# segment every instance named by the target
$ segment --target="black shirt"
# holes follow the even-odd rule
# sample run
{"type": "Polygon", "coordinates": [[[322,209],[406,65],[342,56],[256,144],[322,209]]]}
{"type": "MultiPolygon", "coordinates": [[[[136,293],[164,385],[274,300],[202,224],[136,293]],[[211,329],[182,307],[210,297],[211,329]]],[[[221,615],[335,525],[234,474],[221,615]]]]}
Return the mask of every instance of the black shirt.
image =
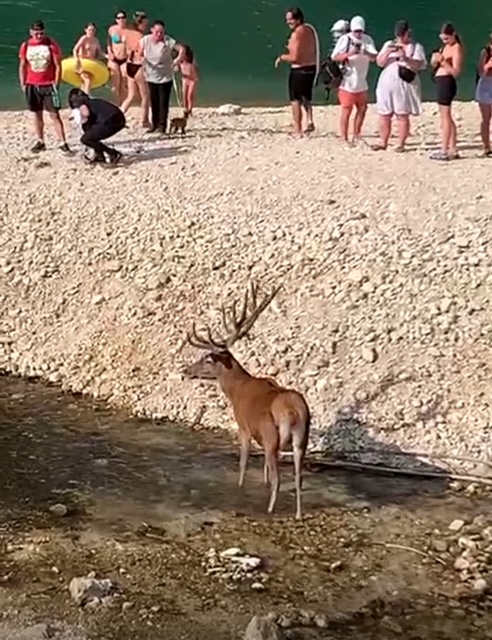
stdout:
{"type": "Polygon", "coordinates": [[[82,97],[74,100],[74,108],[78,108],[83,105],[87,107],[90,113],[87,121],[91,124],[101,124],[116,120],[125,122],[125,117],[121,109],[112,103],[106,100],[98,98],[92,98],[82,97]]]}

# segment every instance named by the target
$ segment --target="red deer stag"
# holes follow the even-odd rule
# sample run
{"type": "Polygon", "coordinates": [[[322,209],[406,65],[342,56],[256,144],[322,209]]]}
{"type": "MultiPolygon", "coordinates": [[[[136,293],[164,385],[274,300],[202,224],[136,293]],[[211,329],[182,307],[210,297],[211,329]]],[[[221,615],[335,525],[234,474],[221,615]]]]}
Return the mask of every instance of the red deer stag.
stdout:
{"type": "Polygon", "coordinates": [[[271,488],[268,513],[273,513],[280,484],[278,465],[278,455],[280,450],[292,442],[295,473],[296,501],[296,518],[301,519],[301,502],[302,468],[309,436],[310,412],[304,397],[298,392],[280,387],[273,379],[253,377],[243,368],[229,351],[234,343],[247,335],[260,315],[270,303],[280,288],[266,296],[258,303],[256,286],[252,283],[250,291],[246,291],[241,312],[238,318],[236,301],[228,310],[222,305],[222,318],[227,337],[214,337],[210,328],[206,327],[204,336],[197,335],[195,322],[187,338],[191,346],[208,351],[201,359],[185,368],[184,375],[190,379],[216,380],[231,403],[239,429],[240,451],[239,486],[243,486],[252,437],[263,448],[265,457],[264,468],[264,480],[271,488]]]}

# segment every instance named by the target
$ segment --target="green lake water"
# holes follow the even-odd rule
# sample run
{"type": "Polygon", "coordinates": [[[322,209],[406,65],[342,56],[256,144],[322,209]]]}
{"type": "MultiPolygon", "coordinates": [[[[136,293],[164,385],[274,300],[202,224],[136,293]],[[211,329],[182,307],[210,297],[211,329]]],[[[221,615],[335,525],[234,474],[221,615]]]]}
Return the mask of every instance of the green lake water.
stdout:
{"type": "MultiPolygon", "coordinates": [[[[255,105],[274,105],[284,103],[286,67],[275,71],[273,64],[276,54],[283,52],[288,34],[284,20],[284,13],[289,4],[278,0],[183,0],[171,3],[162,3],[155,0],[141,0],[135,5],[125,2],[120,6],[107,2],[87,0],[73,4],[55,0],[0,0],[0,109],[19,108],[24,104],[17,80],[17,55],[19,43],[27,36],[29,23],[42,17],[51,36],[58,40],[67,55],[88,21],[97,22],[100,39],[105,40],[105,32],[118,8],[125,9],[129,14],[135,10],[145,10],[151,19],[161,19],[166,21],[168,32],[181,42],[189,43],[194,49],[203,76],[197,100],[203,105],[214,105],[227,102],[255,105]]],[[[360,14],[366,18],[368,31],[380,46],[391,34],[396,19],[406,18],[410,21],[416,38],[424,45],[428,54],[438,43],[437,33],[442,22],[451,20],[462,35],[466,48],[466,69],[460,81],[459,99],[470,100],[473,96],[475,67],[480,48],[485,43],[492,28],[492,3],[485,0],[417,0],[413,3],[399,3],[388,0],[355,0],[349,3],[338,0],[304,0],[301,5],[307,20],[317,27],[324,53],[331,47],[330,26],[338,18],[360,14]]],[[[433,99],[433,88],[428,73],[423,78],[424,98],[433,99]]],[[[371,69],[371,85],[373,89],[377,70],[371,69]]],[[[317,94],[319,103],[324,102],[324,92],[320,89],[317,94]]]]}

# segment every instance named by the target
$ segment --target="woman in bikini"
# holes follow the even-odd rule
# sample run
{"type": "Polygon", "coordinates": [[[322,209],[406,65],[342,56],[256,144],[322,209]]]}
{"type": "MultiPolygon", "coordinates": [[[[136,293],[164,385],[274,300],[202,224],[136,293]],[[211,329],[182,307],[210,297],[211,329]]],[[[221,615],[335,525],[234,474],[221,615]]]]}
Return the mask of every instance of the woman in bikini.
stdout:
{"type": "Polygon", "coordinates": [[[195,100],[196,88],[199,79],[198,70],[192,49],[187,45],[183,45],[184,52],[183,57],[183,61],[180,63],[179,68],[182,80],[182,85],[183,107],[186,116],[191,116],[195,100]]]}
{"type": "Polygon", "coordinates": [[[87,59],[94,60],[101,59],[106,60],[107,58],[96,35],[96,25],[90,22],[86,27],[83,34],[77,42],[73,50],[73,55],[77,60],[77,69],[82,81],[81,88],[86,94],[90,94],[92,79],[92,75],[82,69],[81,59],[87,59]]]}
{"type": "Polygon", "coordinates": [[[125,90],[127,51],[126,39],[127,23],[127,17],[125,11],[118,11],[116,14],[116,22],[108,30],[108,44],[107,48],[108,58],[108,67],[110,69],[114,92],[119,105],[124,99],[125,90]]]}
{"type": "Polygon", "coordinates": [[[149,90],[143,72],[142,64],[143,60],[140,54],[139,45],[141,39],[147,30],[148,26],[148,19],[145,13],[141,12],[136,12],[133,17],[133,27],[126,31],[126,37],[128,56],[128,60],[126,64],[128,91],[128,95],[120,107],[125,114],[139,93],[141,101],[141,119],[142,127],[146,128],[150,128],[149,113],[149,90]]]}
{"type": "Polygon", "coordinates": [[[441,148],[431,154],[431,159],[442,161],[452,160],[459,157],[457,150],[457,128],[452,115],[452,103],[457,93],[457,78],[461,72],[463,63],[463,46],[454,26],[446,22],[441,29],[440,38],[443,44],[442,48],[432,54],[431,60],[436,88],[436,96],[440,114],[441,124],[441,148]]]}

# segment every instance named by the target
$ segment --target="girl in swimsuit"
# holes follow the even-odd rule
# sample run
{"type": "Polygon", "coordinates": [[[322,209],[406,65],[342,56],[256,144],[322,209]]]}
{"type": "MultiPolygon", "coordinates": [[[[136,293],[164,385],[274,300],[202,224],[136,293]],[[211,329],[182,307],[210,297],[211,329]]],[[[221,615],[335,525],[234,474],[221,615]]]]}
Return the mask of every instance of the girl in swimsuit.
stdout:
{"type": "Polygon", "coordinates": [[[77,42],[73,50],[73,55],[77,60],[77,71],[80,76],[82,81],[81,88],[86,94],[90,94],[92,79],[92,75],[82,69],[81,59],[87,59],[94,60],[107,58],[103,51],[99,41],[96,35],[96,27],[94,23],[89,23],[86,27],[84,33],[77,42]]]}
{"type": "Polygon", "coordinates": [[[108,58],[108,64],[111,74],[114,92],[118,103],[123,101],[125,92],[125,88],[127,53],[126,35],[127,29],[127,19],[125,11],[118,11],[116,14],[116,23],[108,28],[108,44],[107,48],[108,58]]]}
{"type": "Polygon", "coordinates": [[[143,73],[142,63],[143,61],[139,51],[139,42],[147,30],[148,26],[148,19],[145,13],[141,12],[136,12],[133,17],[133,27],[126,32],[127,42],[127,49],[129,53],[128,61],[126,65],[127,71],[128,95],[120,107],[125,114],[139,93],[141,100],[141,120],[143,128],[150,128],[149,113],[149,95],[148,86],[143,73]]]}
{"type": "Polygon", "coordinates": [[[457,78],[461,72],[463,61],[463,46],[454,26],[448,23],[441,28],[440,36],[443,46],[439,51],[434,52],[431,58],[431,65],[434,70],[434,77],[441,121],[441,149],[430,154],[432,159],[444,161],[454,159],[459,157],[457,150],[457,128],[452,115],[451,105],[457,93],[457,78]]]}
{"type": "Polygon", "coordinates": [[[183,45],[184,50],[183,61],[180,63],[179,68],[182,80],[182,88],[183,104],[185,115],[188,116],[192,114],[196,92],[196,87],[199,79],[198,70],[192,49],[187,45],[183,45]]]}

